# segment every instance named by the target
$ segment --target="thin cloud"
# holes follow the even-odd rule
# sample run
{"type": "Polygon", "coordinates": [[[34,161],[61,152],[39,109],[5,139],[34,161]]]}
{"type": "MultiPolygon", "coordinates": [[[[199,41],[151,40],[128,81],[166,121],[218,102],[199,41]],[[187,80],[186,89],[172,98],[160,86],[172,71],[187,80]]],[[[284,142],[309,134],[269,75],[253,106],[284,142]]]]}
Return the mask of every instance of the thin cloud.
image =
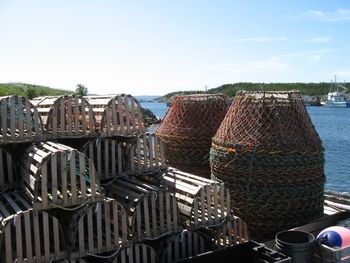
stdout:
{"type": "Polygon", "coordinates": [[[338,10],[331,12],[325,12],[318,10],[310,10],[306,12],[304,12],[301,16],[302,18],[316,20],[327,22],[333,22],[350,21],[350,9],[338,9],[338,10]]]}
{"type": "Polygon", "coordinates": [[[255,43],[267,43],[272,42],[285,41],[288,39],[284,37],[255,37],[253,38],[242,38],[233,40],[233,42],[240,43],[250,42],[255,43]]]}
{"type": "Polygon", "coordinates": [[[328,43],[332,41],[332,38],[328,37],[315,37],[308,39],[308,42],[315,43],[328,43]]]}

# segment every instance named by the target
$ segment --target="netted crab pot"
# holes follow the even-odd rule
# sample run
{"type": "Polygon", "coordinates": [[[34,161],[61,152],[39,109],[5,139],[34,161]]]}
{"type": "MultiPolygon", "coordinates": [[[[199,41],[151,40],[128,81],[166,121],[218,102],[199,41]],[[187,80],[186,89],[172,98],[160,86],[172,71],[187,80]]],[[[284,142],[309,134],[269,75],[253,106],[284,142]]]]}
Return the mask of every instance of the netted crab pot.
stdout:
{"type": "Polygon", "coordinates": [[[164,250],[162,257],[162,263],[171,263],[178,262],[183,259],[184,259],[209,251],[210,247],[209,242],[204,236],[197,232],[185,230],[173,236],[172,236],[164,250]]]}
{"type": "Polygon", "coordinates": [[[70,147],[61,144],[49,142],[33,144],[25,151],[22,157],[20,171],[23,181],[23,188],[33,204],[33,209],[45,209],[65,207],[81,206],[84,204],[103,200],[104,196],[93,164],[91,160],[87,158],[84,154],[70,147]]]}
{"type": "Polygon", "coordinates": [[[227,96],[218,94],[201,94],[199,95],[177,96],[173,98],[171,106],[162,121],[156,132],[157,135],[164,141],[165,145],[166,157],[170,166],[177,168],[181,170],[205,177],[210,178],[209,156],[211,141],[227,111],[228,107],[227,96]]]}
{"type": "Polygon", "coordinates": [[[11,154],[9,152],[2,148],[0,148],[0,194],[7,189],[10,189],[18,187],[20,182],[16,168],[16,166],[11,154]]]}
{"type": "Polygon", "coordinates": [[[129,174],[139,175],[146,174],[152,174],[157,173],[168,168],[165,157],[164,144],[154,133],[146,133],[142,134],[137,137],[136,143],[130,144],[130,163],[128,171],[129,174]]]}
{"type": "Polygon", "coordinates": [[[128,177],[121,177],[116,180],[107,186],[107,195],[115,199],[122,204],[126,208],[128,215],[128,221],[134,241],[155,240],[168,235],[179,232],[181,228],[178,221],[179,212],[175,196],[165,189],[156,186],[148,182],[139,179],[128,177]]]}
{"type": "Polygon", "coordinates": [[[65,259],[67,258],[67,252],[64,243],[63,235],[60,228],[57,218],[45,211],[41,211],[33,210],[30,203],[17,191],[9,191],[1,195],[0,200],[0,262],[12,263],[13,262],[48,262],[65,259]]]}
{"type": "Polygon", "coordinates": [[[40,97],[34,98],[31,102],[38,110],[47,133],[47,139],[57,139],[78,138],[96,136],[96,127],[91,105],[81,96],[75,95],[66,95],[64,96],[58,96],[40,97]]]}
{"type": "Polygon", "coordinates": [[[192,230],[216,226],[224,223],[230,215],[230,195],[228,189],[225,188],[224,184],[216,182],[215,181],[181,171],[176,169],[170,169],[162,175],[161,179],[162,183],[174,191],[176,196],[181,218],[181,222],[185,224],[187,228],[192,230]]]}
{"type": "Polygon", "coordinates": [[[96,121],[98,130],[103,137],[118,136],[130,136],[144,132],[146,128],[145,129],[144,119],[142,111],[141,106],[134,96],[123,94],[117,94],[119,95],[96,96],[86,97],[86,98],[92,107],[96,121]]]}
{"type": "Polygon", "coordinates": [[[105,200],[97,203],[91,206],[87,207],[82,216],[78,219],[78,223],[76,231],[76,242],[73,253],[71,255],[72,258],[78,258],[90,255],[90,256],[107,252],[115,252],[123,246],[129,243],[130,234],[127,222],[127,214],[125,208],[120,203],[113,199],[108,198],[105,200]]]}
{"type": "Polygon", "coordinates": [[[134,243],[134,244],[126,246],[120,249],[116,256],[112,262],[115,263],[154,263],[158,262],[158,260],[156,252],[154,248],[144,243],[134,243]]]}
{"type": "Polygon", "coordinates": [[[321,141],[311,121],[299,92],[252,92],[242,91],[237,93],[234,102],[213,139],[211,151],[211,161],[212,178],[223,181],[230,188],[234,214],[242,218],[247,222],[252,239],[263,240],[273,237],[276,232],[307,223],[323,215],[323,195],[325,178],[324,171],[324,149],[321,141]]]}
{"type": "Polygon", "coordinates": [[[39,141],[43,139],[44,132],[43,130],[42,121],[40,117],[37,109],[32,104],[22,96],[13,95],[11,96],[6,96],[0,97],[0,144],[31,142],[39,141]]]}

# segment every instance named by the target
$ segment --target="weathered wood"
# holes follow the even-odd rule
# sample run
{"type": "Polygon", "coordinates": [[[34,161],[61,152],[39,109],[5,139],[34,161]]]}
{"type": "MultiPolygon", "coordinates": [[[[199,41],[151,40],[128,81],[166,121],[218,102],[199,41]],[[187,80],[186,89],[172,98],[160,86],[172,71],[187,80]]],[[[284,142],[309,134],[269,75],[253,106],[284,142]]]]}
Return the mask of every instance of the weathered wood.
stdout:
{"type": "Polygon", "coordinates": [[[58,220],[53,216],[44,211],[36,211],[32,209],[30,204],[18,191],[9,191],[4,193],[0,197],[0,222],[2,226],[0,233],[0,240],[4,241],[4,246],[0,246],[0,258],[4,259],[8,262],[48,262],[51,260],[59,260],[67,258],[66,248],[64,246],[63,237],[59,227],[58,220]]]}
{"type": "Polygon", "coordinates": [[[79,149],[83,153],[90,158],[97,170],[98,175],[101,180],[111,179],[116,177],[125,175],[127,172],[127,164],[128,160],[123,157],[127,154],[127,149],[125,143],[119,142],[111,138],[97,138],[89,141],[79,149]]]}
{"type": "Polygon", "coordinates": [[[213,242],[216,248],[227,247],[235,245],[241,244],[250,240],[249,233],[247,225],[240,217],[234,216],[231,211],[231,214],[227,221],[223,224],[217,227],[210,229],[210,228],[205,230],[210,235],[213,242]]]}
{"type": "Polygon", "coordinates": [[[0,148],[0,193],[7,189],[11,189],[15,188],[19,186],[20,180],[18,176],[16,167],[13,159],[10,153],[8,152],[4,149],[0,148]]]}
{"type": "Polygon", "coordinates": [[[163,142],[153,133],[146,133],[139,135],[136,144],[130,144],[130,148],[131,162],[128,173],[131,174],[136,174],[155,173],[167,169],[167,165],[165,161],[165,156],[163,142]]]}
{"type": "Polygon", "coordinates": [[[143,115],[141,107],[139,103],[133,96],[124,94],[117,94],[119,95],[99,96],[95,96],[85,97],[92,107],[93,111],[97,124],[97,128],[100,133],[102,137],[119,136],[130,136],[141,133],[145,131],[145,127],[143,115]]]}
{"type": "Polygon", "coordinates": [[[178,220],[179,213],[175,197],[174,195],[161,188],[142,180],[130,177],[128,178],[122,177],[115,180],[112,184],[108,185],[107,191],[107,195],[115,199],[126,207],[131,231],[134,241],[155,240],[161,237],[175,233],[181,230],[178,220]]]}
{"type": "Polygon", "coordinates": [[[43,121],[44,126],[47,132],[48,139],[63,139],[72,138],[93,137],[97,136],[96,129],[96,121],[93,116],[92,107],[82,96],[74,95],[66,95],[64,96],[42,97],[36,98],[31,101],[36,107],[43,121]]]}
{"type": "Polygon", "coordinates": [[[86,212],[78,219],[77,237],[77,241],[74,247],[74,250],[72,254],[72,258],[77,258],[89,255],[98,254],[106,252],[112,252],[117,250],[126,244],[130,243],[129,238],[130,238],[128,225],[127,224],[127,214],[125,209],[122,204],[113,199],[107,199],[104,201],[88,207],[86,212]]]}
{"type": "Polygon", "coordinates": [[[183,259],[197,255],[208,251],[209,247],[209,241],[204,236],[197,232],[194,232],[185,230],[177,234],[172,237],[169,241],[166,248],[163,253],[162,259],[162,263],[170,263],[177,262],[183,259]]]}
{"type": "Polygon", "coordinates": [[[100,186],[94,166],[91,160],[87,158],[84,154],[70,147],[60,144],[49,142],[44,143],[38,143],[31,146],[26,150],[22,157],[20,171],[22,178],[23,187],[31,201],[34,209],[48,209],[60,207],[65,207],[80,206],[83,204],[103,200],[103,192],[100,186]]]}
{"type": "Polygon", "coordinates": [[[182,219],[187,227],[191,230],[218,225],[222,223],[228,218],[230,213],[229,209],[230,203],[229,194],[224,185],[211,180],[200,177],[171,168],[162,174],[160,178],[161,182],[166,185],[175,192],[180,212],[182,219]]]}
{"type": "Polygon", "coordinates": [[[158,262],[157,256],[156,255],[156,251],[151,246],[141,243],[124,247],[119,251],[117,255],[113,261],[113,263],[153,263],[158,262]]]}
{"type": "Polygon", "coordinates": [[[38,110],[28,101],[24,97],[14,95],[10,96],[0,97],[0,144],[31,142],[42,141],[44,132],[41,118],[39,117],[38,110]]]}

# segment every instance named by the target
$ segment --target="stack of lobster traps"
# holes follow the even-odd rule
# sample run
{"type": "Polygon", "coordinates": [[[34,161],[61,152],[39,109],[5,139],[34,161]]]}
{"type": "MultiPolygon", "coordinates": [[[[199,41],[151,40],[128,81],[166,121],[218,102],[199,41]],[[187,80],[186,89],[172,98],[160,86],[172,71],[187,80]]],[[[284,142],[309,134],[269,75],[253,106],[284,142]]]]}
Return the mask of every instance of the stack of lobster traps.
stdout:
{"type": "Polygon", "coordinates": [[[29,101],[19,96],[0,97],[0,262],[58,262],[62,261],[79,262],[174,262],[215,248],[243,243],[249,239],[247,228],[243,221],[232,214],[229,193],[223,184],[201,177],[168,167],[163,142],[154,134],[146,131],[141,106],[132,95],[119,95],[84,97],[75,95],[55,97],[40,97],[29,101]]]}

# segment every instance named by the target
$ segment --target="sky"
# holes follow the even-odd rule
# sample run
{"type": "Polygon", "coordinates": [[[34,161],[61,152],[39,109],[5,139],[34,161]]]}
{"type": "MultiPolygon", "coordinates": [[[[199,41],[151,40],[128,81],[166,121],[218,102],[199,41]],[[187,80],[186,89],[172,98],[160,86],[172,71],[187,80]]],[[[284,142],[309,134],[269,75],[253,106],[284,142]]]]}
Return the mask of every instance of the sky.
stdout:
{"type": "Polygon", "coordinates": [[[88,88],[89,93],[98,94],[126,93],[134,95],[160,95],[179,90],[203,90],[229,83],[246,82],[330,82],[336,73],[337,81],[350,81],[350,0],[249,0],[243,1],[225,0],[173,0],[155,1],[116,0],[112,1],[98,0],[93,1],[85,0],[0,0],[0,83],[20,82],[72,90],[80,83],[88,88]]]}

